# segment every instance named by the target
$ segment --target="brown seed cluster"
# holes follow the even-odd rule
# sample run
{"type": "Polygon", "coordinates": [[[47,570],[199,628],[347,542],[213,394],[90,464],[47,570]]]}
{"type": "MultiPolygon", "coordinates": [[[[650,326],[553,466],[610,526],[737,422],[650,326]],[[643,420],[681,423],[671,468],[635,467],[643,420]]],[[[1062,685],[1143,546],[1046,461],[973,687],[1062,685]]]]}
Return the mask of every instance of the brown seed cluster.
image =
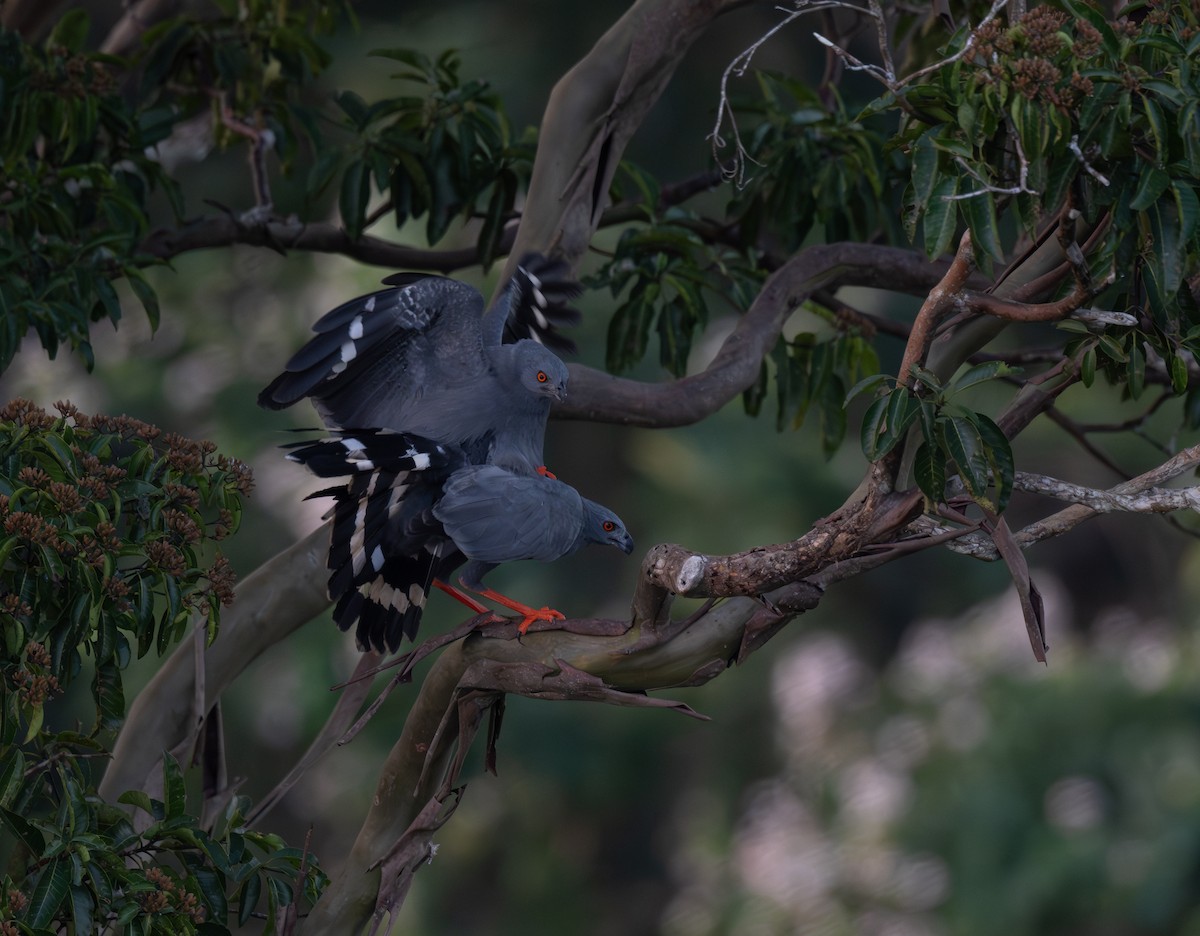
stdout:
{"type": "Polygon", "coordinates": [[[176,577],[182,576],[186,572],[187,564],[182,554],[178,549],[165,539],[157,539],[146,544],[146,554],[152,564],[167,574],[176,577]]]}
{"type": "MultiPolygon", "coordinates": [[[[22,700],[28,705],[37,706],[43,705],[48,697],[59,692],[59,682],[55,676],[43,673],[35,673],[23,666],[12,672],[12,680],[22,700]]],[[[50,654],[42,644],[31,641],[26,646],[25,658],[28,664],[36,668],[43,669],[48,668],[51,663],[50,654]]]]}
{"type": "Polygon", "coordinates": [[[0,408],[0,422],[12,422],[17,425],[40,429],[50,427],[55,421],[40,407],[25,398],[17,398],[0,408]]]}
{"type": "Polygon", "coordinates": [[[152,866],[146,873],[146,880],[155,886],[156,890],[140,894],[138,900],[144,911],[150,913],[170,910],[187,915],[196,925],[204,922],[206,915],[205,909],[196,895],[188,891],[163,870],[152,866]]]}
{"type": "Polygon", "coordinates": [[[225,555],[217,554],[213,564],[206,574],[209,582],[209,589],[218,599],[222,605],[228,606],[233,602],[236,579],[236,574],[225,555]]]}
{"type": "Polygon", "coordinates": [[[74,54],[64,47],[54,47],[49,50],[51,58],[47,65],[33,72],[28,78],[31,88],[54,93],[65,98],[80,99],[90,96],[106,96],[116,88],[116,80],[112,72],[101,63],[81,54],[74,54]]]}
{"type": "Polygon", "coordinates": [[[33,610],[28,604],[21,600],[20,596],[14,593],[5,593],[0,598],[0,610],[14,617],[29,617],[33,615],[33,610]]]}
{"type": "Polygon", "coordinates": [[[1073,32],[1073,45],[1068,44],[1064,31],[1067,27],[1067,14],[1047,6],[1039,6],[1027,12],[1015,26],[1006,28],[996,19],[976,31],[978,78],[983,83],[1010,83],[1014,90],[1029,101],[1044,100],[1064,111],[1074,110],[1094,90],[1092,81],[1079,73],[1075,65],[1092,59],[1100,50],[1102,37],[1099,31],[1085,20],[1074,21],[1070,27],[1073,32]]]}

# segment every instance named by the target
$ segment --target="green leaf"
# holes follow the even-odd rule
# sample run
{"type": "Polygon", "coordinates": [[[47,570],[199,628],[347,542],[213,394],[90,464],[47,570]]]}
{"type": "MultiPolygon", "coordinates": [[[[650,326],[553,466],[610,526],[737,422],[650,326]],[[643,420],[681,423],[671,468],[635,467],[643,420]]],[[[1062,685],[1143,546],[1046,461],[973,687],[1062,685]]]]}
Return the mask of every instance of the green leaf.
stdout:
{"type": "Polygon", "coordinates": [[[90,889],[79,884],[70,885],[72,919],[74,926],[74,932],[78,934],[92,933],[95,929],[94,918],[96,903],[90,889]]]}
{"type": "Polygon", "coordinates": [[[32,929],[48,928],[68,895],[71,875],[70,862],[61,856],[53,859],[41,872],[24,914],[24,919],[32,929]]]}
{"type": "Polygon", "coordinates": [[[14,746],[9,748],[0,759],[0,806],[8,807],[13,803],[24,784],[25,758],[20,748],[14,746]]]}
{"type": "Polygon", "coordinates": [[[1176,295],[1183,280],[1183,251],[1180,239],[1180,226],[1174,210],[1174,204],[1164,199],[1155,203],[1148,212],[1154,241],[1151,262],[1147,268],[1164,299],[1171,299],[1176,295]]]}
{"type": "Polygon", "coordinates": [[[1172,356],[1170,368],[1173,392],[1177,395],[1183,394],[1187,388],[1188,382],[1188,369],[1186,360],[1181,354],[1177,353],[1172,356]]]}
{"type": "Polygon", "coordinates": [[[952,382],[949,393],[958,393],[984,382],[1006,376],[1012,375],[1020,372],[1020,368],[1015,368],[1001,361],[988,361],[971,367],[955,380],[952,382]]]}
{"type": "Polygon", "coordinates": [[[370,190],[370,178],[366,162],[360,159],[347,166],[343,174],[339,200],[339,209],[347,234],[352,240],[356,240],[361,236],[364,229],[370,190]]]}
{"type": "Polygon", "coordinates": [[[1193,187],[1175,179],[1172,186],[1179,218],[1180,240],[1185,245],[1190,243],[1197,228],[1197,223],[1200,218],[1200,202],[1193,187]]]}
{"type": "Polygon", "coordinates": [[[937,505],[943,498],[946,479],[945,456],[939,446],[927,440],[921,443],[915,454],[913,468],[915,479],[922,492],[931,504],[937,505]]]}
{"type": "Polygon", "coordinates": [[[1166,171],[1158,168],[1148,168],[1141,174],[1131,202],[1130,208],[1136,211],[1144,211],[1154,204],[1170,184],[1170,177],[1166,171]]]}
{"type": "Polygon", "coordinates": [[[42,832],[22,816],[4,806],[0,810],[0,819],[32,855],[42,855],[46,849],[46,843],[42,832]]]}
{"type": "Polygon", "coordinates": [[[974,498],[982,497],[987,488],[988,478],[988,462],[979,430],[971,420],[963,416],[942,416],[938,421],[942,445],[958,469],[968,491],[974,498]]]}
{"type": "Polygon", "coordinates": [[[917,401],[906,388],[899,387],[873,401],[865,415],[861,433],[861,442],[864,453],[870,461],[876,461],[883,457],[902,441],[909,427],[919,412],[917,401]]]}
{"type": "Polygon", "coordinates": [[[143,306],[152,329],[157,330],[160,319],[160,309],[156,293],[144,276],[139,271],[126,267],[123,272],[133,292],[143,306]]]}
{"type": "Polygon", "coordinates": [[[515,198],[518,180],[515,173],[510,170],[504,170],[497,178],[480,231],[477,242],[480,260],[484,270],[489,269],[498,251],[500,241],[503,235],[505,216],[512,206],[515,198]]]}
{"type": "Polygon", "coordinates": [[[847,394],[843,402],[843,406],[847,405],[856,397],[869,390],[873,390],[889,380],[895,380],[888,375],[877,373],[866,377],[856,383],[847,394]]]}
{"type": "Polygon", "coordinates": [[[1139,343],[1135,341],[1130,349],[1127,367],[1127,381],[1130,395],[1133,400],[1140,398],[1144,387],[1145,377],[1145,354],[1139,343]]]}
{"type": "Polygon", "coordinates": [[[992,475],[992,482],[996,489],[996,513],[1002,513],[1006,508],[1012,491],[1015,474],[1015,462],[1009,441],[997,424],[984,414],[974,412],[972,420],[978,430],[986,448],[986,452],[992,475]]]}
{"type": "Polygon", "coordinates": [[[130,790],[121,794],[118,798],[119,803],[137,807],[156,819],[163,819],[162,806],[141,790],[130,790]]]}
{"type": "Polygon", "coordinates": [[[204,900],[209,912],[209,919],[224,920],[228,917],[228,906],[225,893],[225,887],[220,875],[211,868],[203,867],[195,867],[192,871],[192,877],[204,900]]]}
{"type": "Polygon", "coordinates": [[[366,126],[369,116],[369,110],[368,106],[361,96],[350,90],[346,90],[339,93],[334,99],[338,105],[354,124],[356,128],[361,130],[366,126]]]}
{"type": "Polygon", "coordinates": [[[953,175],[943,175],[936,184],[924,215],[923,230],[925,249],[927,256],[934,258],[941,256],[950,250],[957,228],[957,202],[951,199],[958,191],[958,177],[953,175]]]}
{"type": "Polygon", "coordinates": [[[244,925],[254,911],[260,898],[262,885],[261,878],[258,874],[254,874],[246,880],[239,893],[238,920],[239,927],[244,925]]]}
{"type": "Polygon", "coordinates": [[[1001,243],[996,212],[995,200],[991,192],[985,192],[963,200],[963,211],[971,232],[972,242],[977,251],[981,250],[998,262],[1004,262],[1004,251],[1001,243]]]}
{"type": "Polygon", "coordinates": [[[1081,381],[1086,388],[1092,387],[1095,377],[1096,362],[1097,356],[1094,344],[1084,354],[1081,360],[1081,381]]]}
{"type": "Polygon", "coordinates": [[[939,152],[932,139],[933,129],[920,136],[912,148],[912,180],[914,194],[918,208],[924,209],[933,193],[937,179],[937,170],[939,158],[939,152]]]}
{"type": "Polygon", "coordinates": [[[77,8],[69,10],[62,14],[46,41],[47,48],[62,46],[72,53],[77,54],[83,51],[86,43],[90,24],[89,17],[85,10],[77,8]]]}

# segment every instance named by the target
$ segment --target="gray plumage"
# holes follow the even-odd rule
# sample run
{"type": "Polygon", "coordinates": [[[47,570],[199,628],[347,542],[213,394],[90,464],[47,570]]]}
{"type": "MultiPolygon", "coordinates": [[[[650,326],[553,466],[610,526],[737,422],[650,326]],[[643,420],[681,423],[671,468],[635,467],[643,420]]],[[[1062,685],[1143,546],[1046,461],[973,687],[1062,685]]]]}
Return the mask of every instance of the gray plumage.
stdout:
{"type": "Polygon", "coordinates": [[[470,466],[454,472],[444,486],[442,495],[432,508],[433,516],[442,524],[446,534],[470,561],[460,578],[466,587],[479,591],[482,577],[502,562],[531,559],[549,563],[589,544],[610,544],[629,554],[634,544],[617,514],[581,496],[573,487],[559,480],[538,476],[519,476],[495,466],[470,466]]]}
{"type": "Polygon", "coordinates": [[[317,493],[335,498],[331,545],[328,558],[330,595],[335,601],[334,619],[343,631],[354,625],[360,648],[396,651],[403,637],[414,638],[432,583],[446,579],[466,562],[460,581],[465,587],[523,614],[525,626],[535,611],[485,587],[480,580],[500,563],[527,559],[550,562],[590,544],[612,545],[628,554],[634,544],[619,517],[605,507],[580,496],[572,487],[553,478],[515,473],[494,465],[467,465],[464,451],[407,434],[369,430],[293,445],[288,456],[322,477],[351,477],[348,484],[317,493]]]}
{"type": "Polygon", "coordinates": [[[383,428],[416,434],[439,443],[462,446],[471,462],[497,464],[525,474],[541,467],[545,426],[552,401],[565,397],[567,367],[534,337],[504,344],[505,335],[532,334],[544,341],[555,336],[554,323],[572,320],[577,314],[562,304],[578,288],[562,276],[563,267],[533,254],[525,258],[495,305],[485,313],[482,295],[471,286],[444,277],[403,275],[388,279],[395,287],[354,299],[326,314],[313,326],[316,334],[287,364],[285,370],[259,396],[260,405],[278,410],[309,396],[326,424],[334,428],[383,428]]]}

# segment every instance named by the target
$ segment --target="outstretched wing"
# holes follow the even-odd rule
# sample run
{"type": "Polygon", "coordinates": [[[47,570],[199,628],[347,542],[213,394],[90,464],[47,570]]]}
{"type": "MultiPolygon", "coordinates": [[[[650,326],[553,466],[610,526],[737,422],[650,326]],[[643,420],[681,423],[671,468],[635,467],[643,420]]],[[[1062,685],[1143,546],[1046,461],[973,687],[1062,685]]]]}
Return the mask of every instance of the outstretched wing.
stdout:
{"type": "Polygon", "coordinates": [[[431,388],[442,394],[469,386],[487,371],[479,328],[484,299],[473,287],[444,277],[406,275],[402,285],[351,300],[323,316],[314,326],[315,336],[288,361],[285,371],[261,392],[257,401],[266,408],[281,409],[310,396],[326,421],[335,426],[375,426],[429,433],[423,400],[431,388]]]}
{"type": "Polygon", "coordinates": [[[455,472],[446,483],[440,500],[433,505],[432,514],[444,525],[445,532],[468,558],[493,564],[524,559],[552,561],[571,551],[580,537],[583,518],[582,499],[574,489],[565,483],[538,475],[517,475],[493,465],[464,467],[455,472]]]}
{"type": "Polygon", "coordinates": [[[581,314],[568,303],[582,292],[579,283],[571,277],[567,264],[560,260],[552,260],[540,254],[531,253],[523,256],[501,295],[484,315],[482,326],[484,347],[489,347],[530,337],[552,348],[571,353],[575,352],[575,343],[556,330],[562,326],[578,324],[581,314]]]}

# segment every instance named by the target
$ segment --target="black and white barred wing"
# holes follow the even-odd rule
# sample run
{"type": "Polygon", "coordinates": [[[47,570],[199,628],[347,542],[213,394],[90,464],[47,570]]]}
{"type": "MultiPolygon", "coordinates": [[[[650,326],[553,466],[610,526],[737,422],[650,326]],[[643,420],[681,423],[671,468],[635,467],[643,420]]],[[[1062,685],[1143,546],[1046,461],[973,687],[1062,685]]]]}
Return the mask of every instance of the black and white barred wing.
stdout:
{"type": "Polygon", "coordinates": [[[271,409],[282,409],[310,396],[328,424],[341,427],[364,426],[408,429],[417,424],[408,414],[432,388],[451,386],[478,378],[485,370],[479,324],[483,309],[483,297],[472,286],[442,277],[409,275],[400,286],[352,299],[323,316],[312,326],[316,335],[288,361],[284,371],[259,394],[258,404],[271,409]]]}
{"type": "Polygon", "coordinates": [[[552,260],[540,254],[532,253],[523,256],[502,293],[484,315],[482,328],[484,345],[493,347],[505,342],[513,342],[525,338],[531,338],[553,349],[573,353],[576,344],[557,330],[564,326],[573,326],[579,322],[581,314],[568,303],[582,292],[580,284],[570,276],[568,265],[560,260],[552,260]]]}

